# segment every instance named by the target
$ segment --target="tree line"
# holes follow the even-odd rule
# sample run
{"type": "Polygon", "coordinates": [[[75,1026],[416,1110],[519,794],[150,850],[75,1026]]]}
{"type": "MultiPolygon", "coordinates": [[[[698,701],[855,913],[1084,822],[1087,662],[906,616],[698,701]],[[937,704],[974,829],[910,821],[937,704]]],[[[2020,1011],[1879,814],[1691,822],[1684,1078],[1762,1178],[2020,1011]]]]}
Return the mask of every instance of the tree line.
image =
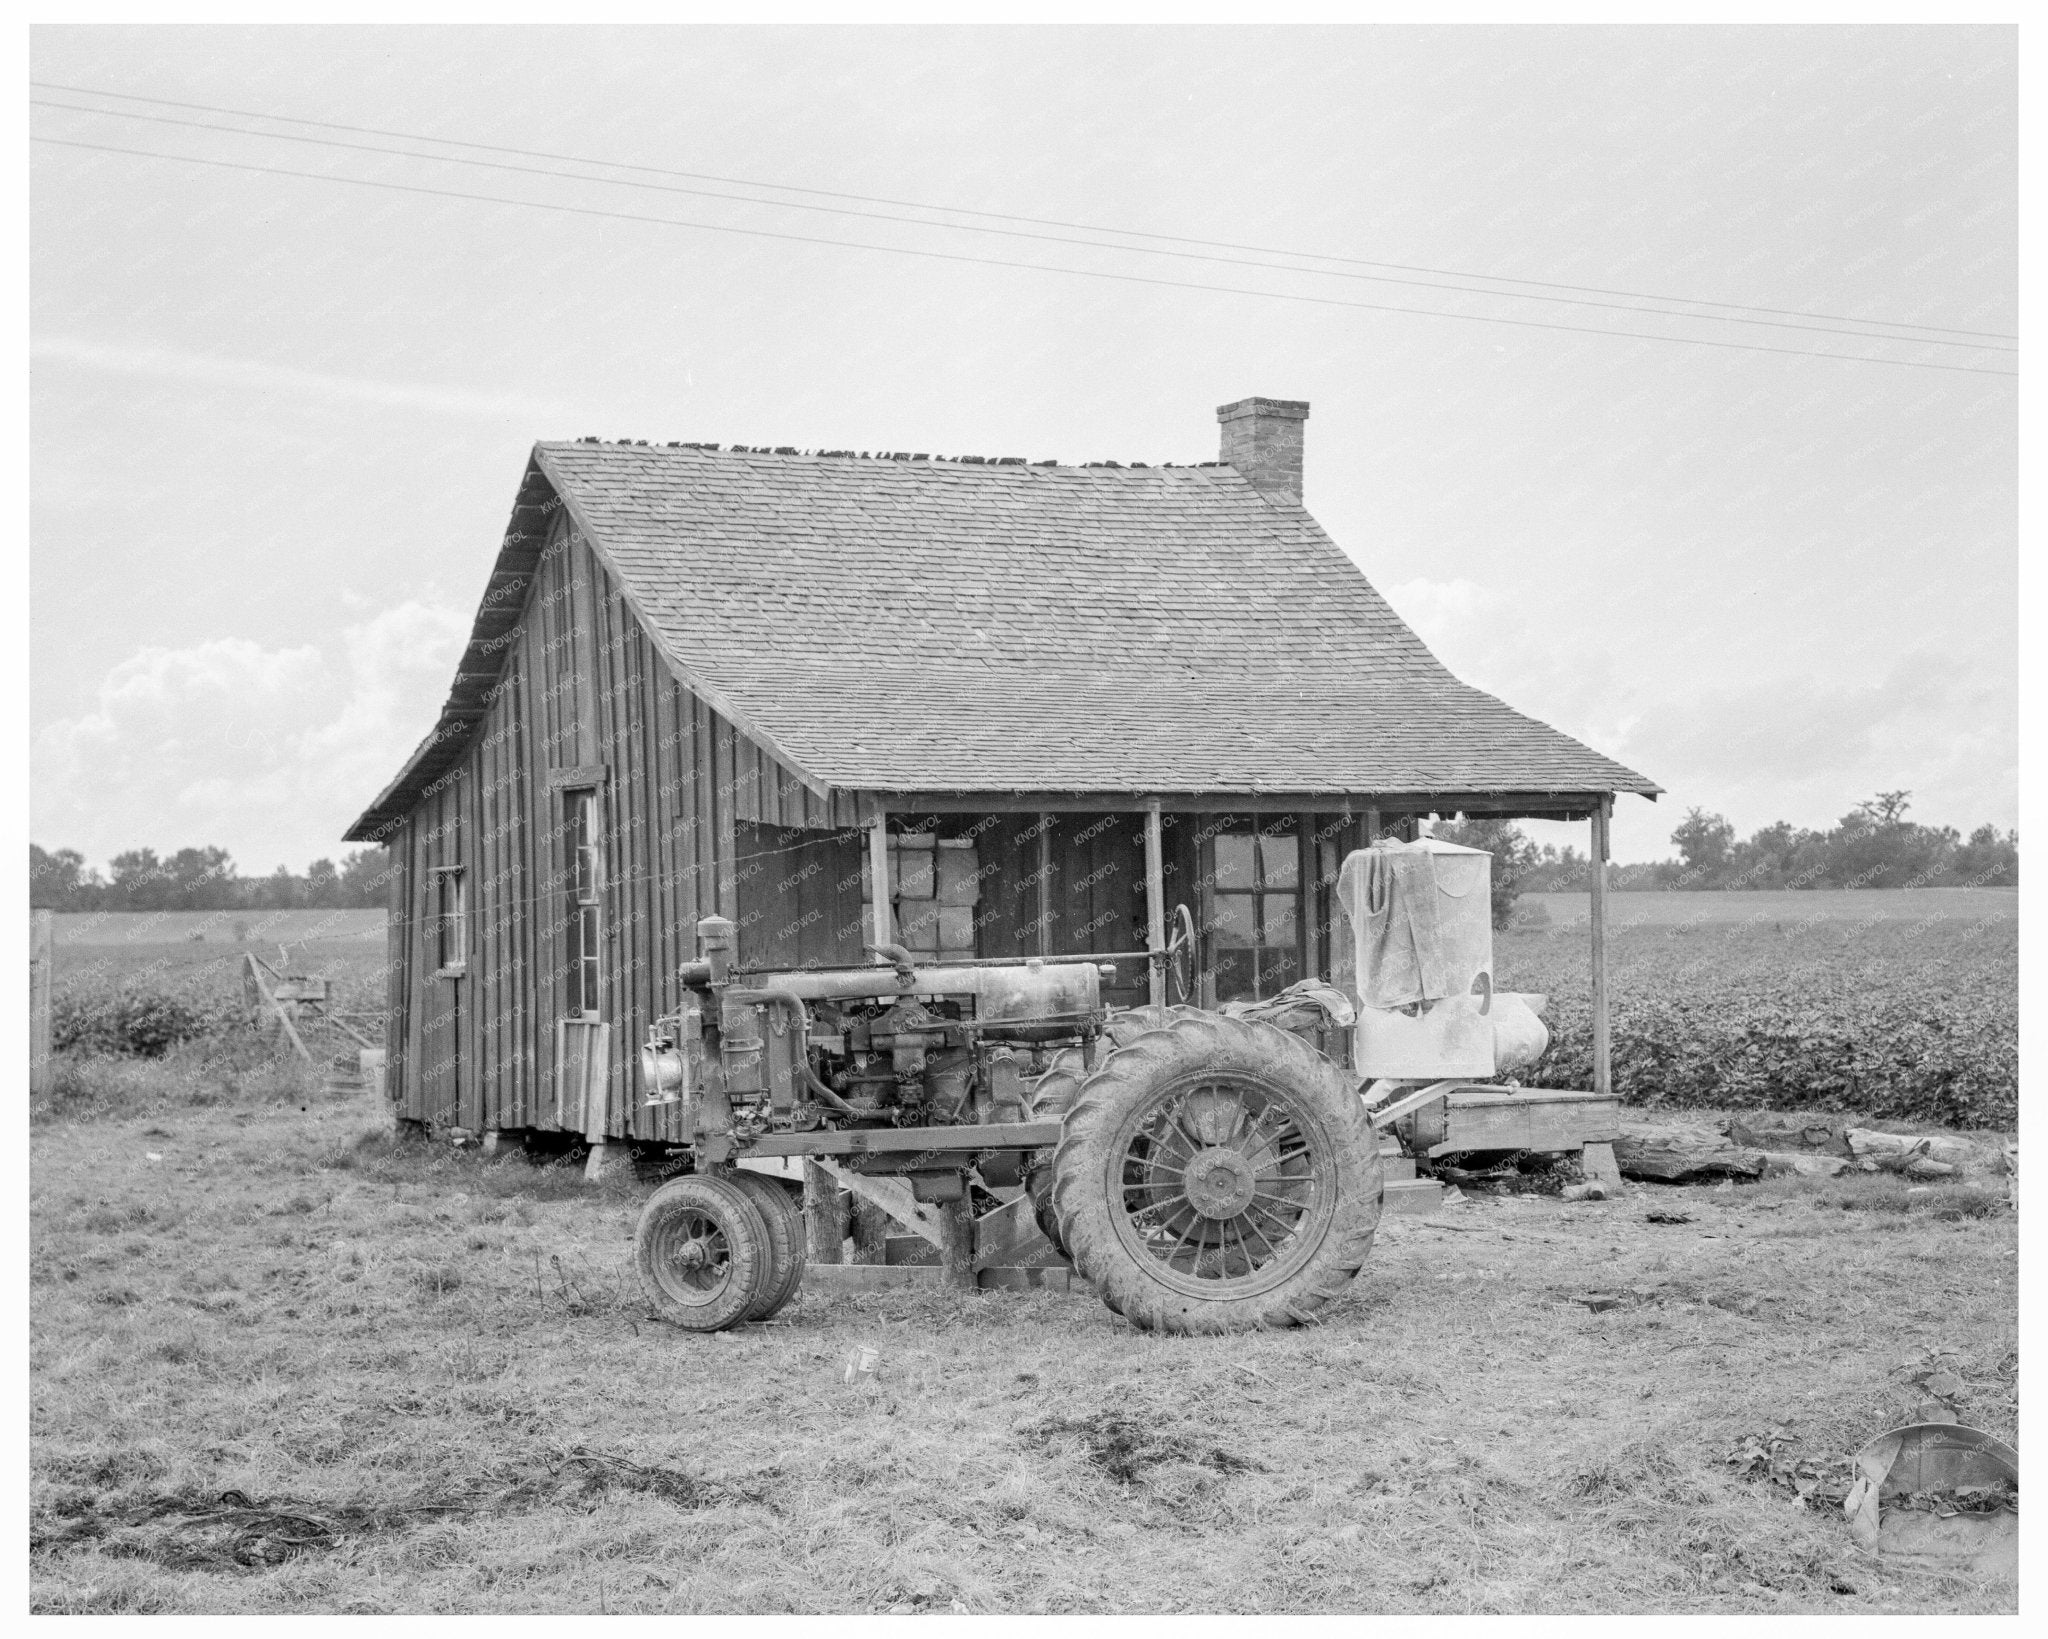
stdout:
{"type": "Polygon", "coordinates": [[[226,849],[212,847],[183,848],[161,859],[151,848],[134,849],[112,857],[105,877],[72,848],[48,851],[31,842],[31,907],[65,911],[233,910],[382,908],[388,903],[388,875],[383,848],[366,848],[346,854],[338,864],[328,859],[315,860],[301,876],[282,866],[267,876],[241,877],[226,849]]]}
{"type": "MultiPolygon", "coordinates": [[[[1721,815],[1692,807],[1671,835],[1679,859],[1609,866],[1608,882],[1613,890],[1743,890],[1818,888],[2015,887],[2019,881],[2018,832],[1985,824],[1964,837],[1956,828],[1925,826],[1906,820],[1911,791],[1885,792],[1858,804],[1833,827],[1820,831],[1779,821],[1739,840],[1734,826],[1721,815]]],[[[1588,886],[1590,859],[1572,846],[1536,845],[1510,820],[1476,817],[1432,827],[1435,837],[1492,852],[1494,913],[1497,925],[1504,925],[1520,893],[1583,890],[1588,886]]]]}
{"type": "MultiPolygon", "coordinates": [[[[1953,827],[1927,827],[1905,819],[1911,793],[1900,789],[1860,802],[1832,828],[1817,831],[1778,821],[1741,840],[1724,816],[1692,807],[1671,835],[1679,859],[1609,866],[1609,884],[1614,890],[1722,890],[1808,888],[2012,887],[2018,885],[2018,834],[1985,824],[1965,837],[1953,827]]],[[[299,876],[282,866],[266,877],[241,878],[226,849],[188,847],[161,859],[148,847],[115,855],[104,878],[71,848],[51,852],[31,843],[31,906],[64,911],[334,908],[380,908],[387,903],[388,870],[382,848],[356,849],[339,862],[317,859],[299,876]]],[[[1590,861],[1572,846],[1534,845],[1512,821],[1475,817],[1433,826],[1434,836],[1492,852],[1496,917],[1504,917],[1521,892],[1584,890],[1590,861]]]]}

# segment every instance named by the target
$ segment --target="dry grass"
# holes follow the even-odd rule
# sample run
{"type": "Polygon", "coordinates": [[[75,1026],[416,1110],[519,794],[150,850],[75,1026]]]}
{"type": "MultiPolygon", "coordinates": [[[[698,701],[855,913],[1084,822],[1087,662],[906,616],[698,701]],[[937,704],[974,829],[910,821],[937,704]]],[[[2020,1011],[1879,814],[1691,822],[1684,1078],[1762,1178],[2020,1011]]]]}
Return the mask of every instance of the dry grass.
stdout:
{"type": "Polygon", "coordinates": [[[1788,1423],[1815,1453],[1846,1452],[1910,1404],[1930,1350],[1954,1350],[1964,1417],[2011,1437],[2016,1327],[2012,1220],[1927,1209],[1842,1211],[1859,1190],[1874,1206],[1892,1180],[1641,1194],[1598,1206],[1510,1198],[1391,1224],[1355,1294],[1317,1331],[1193,1341],[1136,1334],[1086,1295],[803,1295],[776,1325],[699,1338],[653,1323],[635,1291],[628,1246],[641,1188],[585,1186],[576,1168],[396,1142],[367,1102],[156,1108],[148,1117],[44,1124],[32,1133],[33,1604],[41,1611],[989,1611],[1938,1610],[2011,1608],[2012,1589],[1903,1578],[1853,1549],[1840,1522],[1731,1475],[1718,1461],[1743,1433],[1788,1423]],[[848,1389],[840,1363],[856,1342],[880,1346],[879,1380],[848,1389]],[[1687,1226],[1646,1226],[1649,1200],[1693,1212],[1687,1226]],[[1598,1314],[1572,1300],[1596,1283],[1627,1298],[1598,1314]]]}

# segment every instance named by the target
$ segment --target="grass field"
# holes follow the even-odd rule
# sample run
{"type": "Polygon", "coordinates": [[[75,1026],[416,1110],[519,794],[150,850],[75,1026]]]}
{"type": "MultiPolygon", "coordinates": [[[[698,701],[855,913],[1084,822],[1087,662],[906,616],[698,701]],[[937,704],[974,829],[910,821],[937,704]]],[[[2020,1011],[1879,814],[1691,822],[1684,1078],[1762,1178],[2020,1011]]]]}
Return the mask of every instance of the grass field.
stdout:
{"type": "Polygon", "coordinates": [[[638,1297],[628,1251],[640,1186],[586,1186],[575,1169],[394,1141],[387,1114],[360,1097],[325,1103],[308,1086],[206,1108],[159,1102],[146,1116],[44,1123],[32,1132],[32,1602],[41,1611],[1810,1611],[2013,1609],[2012,1587],[1903,1575],[1854,1549],[1838,1516],[1731,1473],[1720,1459],[1745,1435],[1787,1426],[1814,1456],[1846,1454],[1914,1402],[1913,1376],[1945,1361],[1963,1419],[2011,1439],[2016,1425],[2015,1229],[1992,1195],[1942,1187],[1909,1197],[1893,1177],[1710,1190],[1634,1189],[1614,1203],[1479,1198],[1431,1220],[1390,1220],[1361,1281],[1316,1330],[1194,1341],[1138,1334],[1085,1294],[801,1296],[776,1324],[708,1338],[666,1330],[638,1297]],[[848,1388],[840,1362],[857,1343],[880,1349],[877,1380],[848,1388]],[[1573,1301],[1594,1286],[1626,1298],[1602,1313],[1573,1301]],[[1686,1225],[1646,1224],[1652,1203],[1691,1213],[1686,1225]]]}

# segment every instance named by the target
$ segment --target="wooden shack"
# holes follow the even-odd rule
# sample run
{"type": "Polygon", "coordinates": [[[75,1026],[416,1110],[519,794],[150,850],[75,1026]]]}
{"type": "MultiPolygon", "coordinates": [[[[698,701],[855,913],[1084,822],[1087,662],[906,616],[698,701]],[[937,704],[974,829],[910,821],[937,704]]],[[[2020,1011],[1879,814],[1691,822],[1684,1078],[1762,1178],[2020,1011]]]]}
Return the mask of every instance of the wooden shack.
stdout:
{"type": "MultiPolygon", "coordinates": [[[[388,847],[392,863],[387,1088],[403,1119],[479,1132],[542,1129],[607,1140],[674,1141],[675,1106],[646,1108],[635,1049],[651,1023],[674,1005],[699,916],[734,918],[746,965],[853,964],[886,935],[935,957],[1131,952],[1153,947],[1182,903],[1198,931],[1194,984],[1203,1005],[1267,995],[1333,967],[1334,876],[1346,851],[1432,815],[1480,814],[1590,820],[1599,861],[1615,794],[1656,794],[1652,782],[1450,675],[1301,505],[1306,404],[1253,398],[1221,408],[1221,460],[1164,467],[587,440],[536,445],[440,721],[347,837],[388,847]]],[[[1148,963],[1123,962],[1109,999],[1136,1004],[1151,995],[1148,963]]],[[[1594,958],[1603,1078],[1602,875],[1596,872],[1594,958]]]]}

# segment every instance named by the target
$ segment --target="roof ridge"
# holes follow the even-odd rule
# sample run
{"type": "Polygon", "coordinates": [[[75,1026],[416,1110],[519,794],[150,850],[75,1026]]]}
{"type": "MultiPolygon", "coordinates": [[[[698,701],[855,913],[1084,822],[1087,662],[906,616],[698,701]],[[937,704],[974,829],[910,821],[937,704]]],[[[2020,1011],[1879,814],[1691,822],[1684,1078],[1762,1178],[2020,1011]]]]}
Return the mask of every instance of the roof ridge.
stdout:
{"type": "Polygon", "coordinates": [[[876,462],[966,466],[1050,468],[1066,471],[1101,470],[1142,471],[1170,470],[1187,471],[1229,468],[1229,463],[1219,460],[1195,462],[1151,462],[1108,459],[1073,462],[1012,456],[950,455],[922,452],[754,445],[697,440],[653,441],[633,438],[607,439],[592,434],[572,439],[536,441],[540,448],[581,448],[683,450],[705,454],[792,457],[820,460],[855,460],[876,462]]]}

